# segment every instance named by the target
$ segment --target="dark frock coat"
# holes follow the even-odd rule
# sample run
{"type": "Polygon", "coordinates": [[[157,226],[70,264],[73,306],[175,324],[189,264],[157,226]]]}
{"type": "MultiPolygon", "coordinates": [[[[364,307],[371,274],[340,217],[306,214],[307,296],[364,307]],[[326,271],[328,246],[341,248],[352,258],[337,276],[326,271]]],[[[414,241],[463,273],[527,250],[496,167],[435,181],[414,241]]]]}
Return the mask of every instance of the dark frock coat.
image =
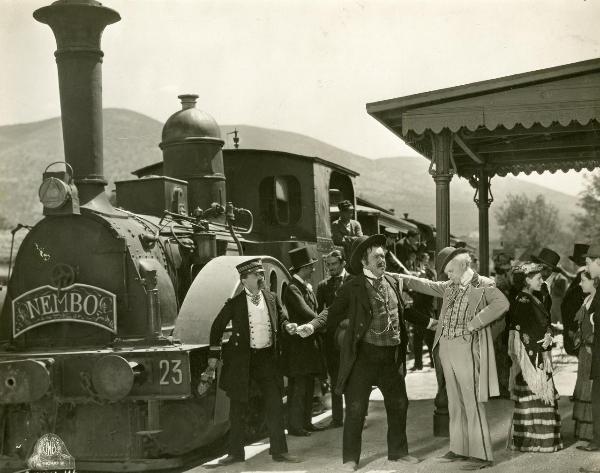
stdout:
{"type": "MultiPolygon", "coordinates": [[[[222,347],[222,358],[223,364],[219,385],[231,399],[242,401],[248,401],[250,389],[250,336],[249,321],[246,292],[243,292],[228,300],[213,322],[210,334],[210,343],[211,347],[219,346],[226,327],[231,320],[232,332],[227,343],[222,347]]],[[[280,362],[281,339],[282,333],[287,333],[283,327],[288,321],[288,316],[279,299],[276,295],[266,290],[261,290],[270,316],[272,332],[272,348],[276,363],[276,372],[272,375],[277,378],[283,389],[283,377],[279,368],[280,362]]]]}
{"type": "MultiPolygon", "coordinates": [[[[285,374],[289,376],[299,376],[311,374],[318,375],[324,373],[324,362],[323,357],[316,333],[304,339],[298,335],[290,335],[286,333],[284,339],[284,364],[285,374]]],[[[284,294],[284,300],[290,322],[300,325],[307,323],[317,317],[317,301],[313,291],[309,291],[307,287],[295,278],[293,277],[284,294]]]]}
{"type": "MultiPolygon", "coordinates": [[[[346,383],[357,357],[359,346],[370,326],[373,315],[366,287],[367,281],[365,275],[361,274],[354,277],[342,286],[338,292],[337,296],[327,311],[327,322],[328,331],[333,331],[342,320],[348,319],[348,327],[345,332],[342,343],[341,350],[340,368],[336,388],[338,395],[344,392],[346,383]]],[[[405,362],[408,339],[405,322],[405,318],[410,322],[421,327],[427,327],[431,318],[415,312],[411,313],[404,313],[401,295],[402,291],[402,280],[387,272],[385,277],[395,291],[399,302],[398,310],[400,334],[400,341],[395,359],[399,369],[405,362]]]]}

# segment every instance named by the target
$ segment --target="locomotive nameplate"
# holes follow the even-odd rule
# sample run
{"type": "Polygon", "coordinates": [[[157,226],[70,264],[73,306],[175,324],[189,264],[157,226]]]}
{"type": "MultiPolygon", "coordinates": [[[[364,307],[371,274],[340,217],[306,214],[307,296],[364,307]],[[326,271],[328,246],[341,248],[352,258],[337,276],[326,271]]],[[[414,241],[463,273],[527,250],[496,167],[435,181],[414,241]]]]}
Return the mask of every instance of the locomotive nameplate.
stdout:
{"type": "Polygon", "coordinates": [[[12,302],[13,322],[13,338],[35,327],[56,322],[77,322],[93,325],[107,330],[116,334],[117,322],[116,295],[100,288],[83,284],[76,283],[61,289],[48,285],[31,290],[19,296],[12,302]]]}

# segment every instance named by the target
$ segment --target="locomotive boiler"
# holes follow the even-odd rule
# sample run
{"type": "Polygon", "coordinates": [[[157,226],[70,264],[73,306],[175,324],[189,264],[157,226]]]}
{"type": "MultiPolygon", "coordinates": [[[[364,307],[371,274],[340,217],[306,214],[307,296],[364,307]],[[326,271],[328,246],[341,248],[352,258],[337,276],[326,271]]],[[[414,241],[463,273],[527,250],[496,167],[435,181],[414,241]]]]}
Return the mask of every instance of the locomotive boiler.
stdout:
{"type": "MultiPolygon", "coordinates": [[[[200,377],[207,364],[209,327],[225,301],[241,289],[235,266],[245,259],[262,254],[268,288],[281,295],[290,277],[285,265],[288,250],[303,244],[321,252],[332,250],[329,222],[330,192],[354,200],[353,180],[357,173],[317,158],[261,150],[229,150],[224,161],[220,128],[212,117],[196,108],[194,95],[181,95],[182,108],[165,121],[162,136],[163,161],[157,167],[136,173],[141,178],[116,182],[116,205],[107,197],[103,166],[101,49],[100,40],[105,27],[120,20],[118,13],[94,0],[59,0],[34,12],[34,19],[51,27],[56,39],[65,162],[50,164],[43,172],[39,195],[45,217],[30,230],[19,248],[0,319],[0,469],[22,468],[37,439],[48,432],[59,435],[82,470],[129,471],[172,468],[185,464],[193,453],[224,435],[228,428],[228,399],[214,382],[208,389],[200,377]],[[233,206],[227,196],[243,204],[244,208],[233,206]]],[[[317,278],[323,275],[323,266],[318,266],[317,278]]]]}

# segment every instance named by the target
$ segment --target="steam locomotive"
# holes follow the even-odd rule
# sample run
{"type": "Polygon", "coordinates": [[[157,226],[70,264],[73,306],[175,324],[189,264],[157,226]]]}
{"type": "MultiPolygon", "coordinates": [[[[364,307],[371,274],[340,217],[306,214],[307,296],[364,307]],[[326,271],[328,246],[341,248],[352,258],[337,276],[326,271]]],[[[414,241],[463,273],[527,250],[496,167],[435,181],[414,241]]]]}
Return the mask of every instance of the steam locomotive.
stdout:
{"type": "MultiPolygon", "coordinates": [[[[287,251],[303,244],[322,254],[334,248],[330,235],[330,195],[355,201],[353,171],[315,157],[263,150],[225,150],[216,120],[195,107],[196,95],[181,95],[181,108],[165,122],[160,145],[164,161],[136,172],[139,178],[116,182],[116,205],[106,196],[103,166],[101,50],[100,39],[105,27],[120,20],[118,13],[94,0],[59,0],[34,12],[34,19],[50,26],[56,38],[65,162],[51,164],[43,172],[39,195],[45,217],[28,232],[19,249],[0,318],[0,469],[21,468],[38,438],[49,431],[61,437],[81,469],[99,471],[166,469],[185,464],[190,454],[218,439],[228,430],[228,399],[215,383],[207,390],[200,376],[206,366],[210,324],[226,300],[241,290],[235,266],[247,258],[262,254],[269,288],[281,295],[289,280],[287,251]]],[[[319,263],[314,282],[323,277],[324,267],[319,263]]]]}

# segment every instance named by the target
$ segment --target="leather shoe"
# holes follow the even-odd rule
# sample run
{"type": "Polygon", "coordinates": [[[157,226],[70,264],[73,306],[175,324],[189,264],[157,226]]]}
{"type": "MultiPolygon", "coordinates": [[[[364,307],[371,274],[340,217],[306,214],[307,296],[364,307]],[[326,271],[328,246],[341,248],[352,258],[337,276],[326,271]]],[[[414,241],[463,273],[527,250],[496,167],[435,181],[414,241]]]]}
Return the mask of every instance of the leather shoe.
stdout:
{"type": "Polygon", "coordinates": [[[469,459],[467,458],[469,457],[458,454],[457,454],[449,450],[446,454],[441,457],[438,459],[442,462],[452,462],[465,460],[469,459]]]}
{"type": "Polygon", "coordinates": [[[576,446],[577,449],[589,452],[598,451],[600,450],[600,446],[594,445],[596,444],[588,443],[590,444],[576,446]]]}
{"type": "Polygon", "coordinates": [[[358,463],[353,461],[349,461],[349,462],[342,463],[344,464],[336,471],[345,472],[353,472],[358,470],[359,468],[358,463]]]}
{"type": "Polygon", "coordinates": [[[304,427],[304,431],[305,430],[309,432],[313,432],[322,431],[326,429],[326,427],[322,427],[314,425],[315,424],[311,424],[309,425],[304,427]]]}
{"type": "Polygon", "coordinates": [[[493,462],[477,458],[468,458],[467,463],[459,468],[464,471],[469,471],[482,469],[493,466],[493,462]]]}
{"type": "Polygon", "coordinates": [[[327,426],[326,428],[328,429],[337,428],[343,427],[343,421],[337,421],[331,420],[331,421],[327,426]]]}
{"type": "Polygon", "coordinates": [[[421,462],[422,460],[413,456],[409,455],[405,455],[405,456],[391,460],[392,461],[397,462],[401,462],[411,464],[417,464],[421,462]]]}
{"type": "Polygon", "coordinates": [[[421,366],[415,365],[408,370],[412,372],[416,371],[421,370],[424,368],[421,366]]]}
{"type": "Polygon", "coordinates": [[[280,453],[282,454],[278,454],[272,455],[272,457],[273,461],[278,462],[295,463],[299,463],[303,461],[299,458],[295,456],[288,453],[280,453]]]}
{"type": "Polygon", "coordinates": [[[304,429],[297,430],[295,429],[288,429],[288,435],[302,437],[307,437],[311,435],[311,432],[308,431],[304,429]]]}
{"type": "Polygon", "coordinates": [[[224,458],[219,460],[217,463],[218,466],[223,466],[228,465],[239,462],[245,462],[244,458],[239,457],[229,454],[224,458]]]}

